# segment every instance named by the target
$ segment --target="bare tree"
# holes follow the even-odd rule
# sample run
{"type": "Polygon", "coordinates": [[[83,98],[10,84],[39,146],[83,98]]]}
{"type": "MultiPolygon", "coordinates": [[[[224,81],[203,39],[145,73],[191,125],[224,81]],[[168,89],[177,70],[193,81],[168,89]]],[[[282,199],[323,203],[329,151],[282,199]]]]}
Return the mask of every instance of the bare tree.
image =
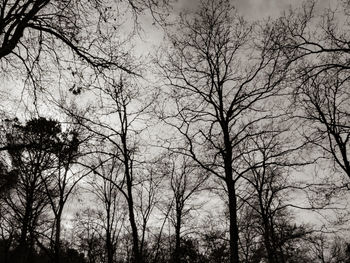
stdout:
{"type": "Polygon", "coordinates": [[[247,152],[243,157],[248,167],[251,167],[250,172],[243,177],[248,181],[247,189],[253,188],[250,197],[243,200],[252,210],[253,217],[256,217],[257,222],[256,225],[258,230],[261,234],[266,252],[266,257],[269,263],[280,262],[288,262],[287,255],[287,251],[284,251],[287,244],[294,238],[299,238],[308,233],[303,233],[303,229],[295,227],[293,231],[285,231],[293,223],[291,219],[291,213],[287,208],[293,205],[288,202],[288,196],[290,192],[298,189],[298,184],[290,179],[290,169],[309,164],[298,157],[304,145],[302,142],[298,145],[291,138],[291,132],[288,127],[282,128],[275,124],[268,123],[264,125],[263,132],[247,140],[247,146],[252,150],[247,152]]]}
{"type": "Polygon", "coordinates": [[[54,164],[50,178],[44,177],[42,178],[46,191],[48,201],[54,217],[54,221],[52,226],[51,241],[54,262],[60,263],[61,249],[61,228],[63,212],[67,202],[79,181],[87,174],[83,171],[73,171],[72,167],[79,157],[79,147],[83,141],[82,136],[77,129],[73,130],[62,132],[56,136],[56,144],[54,164]]]}
{"type": "Polygon", "coordinates": [[[260,132],[252,130],[254,124],[264,120],[274,114],[263,110],[264,101],[278,92],[277,86],[281,83],[284,76],[284,67],[279,64],[279,55],[270,56],[271,41],[270,34],[254,35],[255,41],[251,41],[253,37],[253,28],[234,12],[228,1],[203,1],[199,9],[193,16],[183,17],[179,22],[179,31],[170,37],[171,47],[166,61],[158,63],[172,90],[171,96],[174,110],[164,119],[169,124],[177,129],[189,144],[188,154],[203,168],[223,181],[228,193],[227,197],[230,217],[230,262],[239,262],[239,234],[237,212],[237,186],[240,178],[251,169],[243,165],[242,159],[245,149],[241,147],[248,138],[260,132]]]}
{"type": "Polygon", "coordinates": [[[339,0],[337,5],[317,11],[317,1],[305,1],[300,9],[291,9],[270,25],[273,29],[272,36],[274,43],[273,51],[282,52],[291,70],[301,73],[294,77],[296,81],[300,75],[316,76],[329,70],[343,72],[348,72],[349,68],[349,64],[348,59],[350,50],[348,45],[349,35],[349,23],[348,18],[350,14],[348,1],[339,0]],[[295,67],[297,65],[302,67],[295,67]]]}
{"type": "MultiPolygon", "coordinates": [[[[114,36],[121,22],[120,12],[128,12],[134,20],[135,25],[139,26],[138,21],[138,16],[145,12],[149,11],[157,21],[161,21],[168,7],[169,1],[165,0],[157,0],[149,1],[139,0],[117,1],[113,2],[96,0],[90,1],[71,1],[65,0],[61,1],[41,0],[1,0],[0,5],[0,32],[1,37],[0,48],[0,61],[12,65],[18,62],[22,63],[29,74],[33,74],[33,70],[37,70],[41,59],[47,59],[48,53],[54,58],[59,58],[63,55],[67,57],[68,51],[94,68],[108,68],[115,67],[130,73],[133,73],[120,49],[113,50],[114,56],[106,56],[108,50],[103,48],[102,41],[114,36]]],[[[118,38],[114,38],[117,43],[118,38]]]]}
{"type": "Polygon", "coordinates": [[[316,146],[323,153],[320,157],[330,159],[334,164],[334,166],[341,170],[348,177],[350,177],[349,147],[350,133],[350,93],[347,86],[349,82],[347,75],[333,70],[328,71],[309,78],[296,90],[295,95],[297,106],[300,110],[300,116],[304,127],[303,132],[305,139],[316,146]]]}
{"type": "MultiPolygon", "coordinates": [[[[105,82],[94,89],[99,96],[99,102],[102,103],[93,107],[95,114],[91,112],[91,116],[79,116],[74,112],[66,108],[66,112],[76,119],[77,123],[82,126],[88,131],[95,135],[97,143],[105,143],[105,148],[98,151],[106,157],[102,163],[112,158],[116,158],[120,163],[122,171],[117,179],[111,181],[121,194],[126,202],[128,212],[133,244],[133,262],[143,262],[140,239],[140,231],[138,222],[137,205],[137,191],[138,186],[144,179],[142,176],[146,177],[139,165],[142,160],[137,160],[139,135],[145,128],[143,117],[146,115],[152,102],[142,101],[143,97],[138,86],[131,83],[123,77],[116,78],[109,76],[105,76],[105,82]]],[[[102,178],[108,180],[97,168],[102,164],[96,164],[86,163],[85,166],[102,178]]]]}
{"type": "Polygon", "coordinates": [[[98,211],[94,209],[89,209],[89,208],[75,214],[74,222],[74,233],[75,235],[74,240],[76,244],[79,248],[87,257],[87,262],[92,263],[103,262],[104,256],[104,241],[101,235],[102,232],[101,227],[97,218],[98,211]]]}
{"type": "Polygon", "coordinates": [[[151,244],[150,240],[153,235],[157,235],[157,232],[152,232],[152,230],[149,222],[150,222],[153,213],[156,209],[160,201],[160,199],[163,195],[161,191],[162,190],[163,182],[164,175],[161,169],[162,166],[158,165],[158,158],[154,159],[156,160],[145,164],[141,172],[142,173],[141,177],[144,178],[140,180],[139,185],[135,190],[137,197],[137,202],[135,206],[138,212],[139,216],[141,234],[140,235],[140,249],[145,261],[148,262],[155,258],[156,252],[151,250],[151,244]]]}
{"type": "Polygon", "coordinates": [[[339,1],[339,8],[330,8],[317,12],[317,4],[314,0],[305,4],[299,9],[288,12],[271,25],[273,31],[272,38],[274,43],[272,52],[282,53],[286,64],[289,69],[290,86],[294,95],[292,102],[292,115],[301,118],[301,124],[300,128],[306,140],[314,145],[322,154],[314,157],[330,159],[334,164],[335,170],[340,170],[349,176],[349,128],[349,92],[347,87],[349,72],[349,48],[348,43],[349,37],[349,1],[339,1]]]}
{"type": "Polygon", "coordinates": [[[177,263],[182,262],[181,255],[181,242],[184,237],[182,231],[186,224],[186,220],[190,215],[191,211],[196,210],[196,205],[192,202],[195,195],[202,191],[208,176],[203,173],[198,166],[190,157],[183,155],[170,153],[164,161],[165,163],[165,173],[169,176],[171,191],[170,199],[168,205],[172,212],[169,214],[169,219],[175,230],[175,246],[172,254],[173,262],[177,263]]]}
{"type": "Polygon", "coordinates": [[[102,228],[104,232],[104,236],[106,255],[106,262],[111,263],[115,262],[117,246],[119,241],[120,236],[124,227],[125,216],[125,209],[122,209],[125,205],[115,184],[117,183],[122,172],[122,165],[118,159],[114,157],[107,161],[102,160],[103,156],[96,156],[91,159],[97,159],[96,169],[101,176],[95,176],[94,180],[90,183],[92,189],[92,193],[97,196],[97,201],[103,205],[103,208],[96,219],[96,221],[101,221],[102,228]]]}

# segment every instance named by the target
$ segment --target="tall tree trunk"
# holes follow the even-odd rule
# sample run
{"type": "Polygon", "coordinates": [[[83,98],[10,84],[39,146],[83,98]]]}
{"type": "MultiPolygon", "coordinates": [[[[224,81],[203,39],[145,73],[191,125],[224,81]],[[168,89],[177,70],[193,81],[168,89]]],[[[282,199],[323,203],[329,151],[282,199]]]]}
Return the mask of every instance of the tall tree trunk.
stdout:
{"type": "Polygon", "coordinates": [[[270,263],[277,263],[279,262],[275,260],[275,258],[277,251],[274,251],[272,245],[271,241],[271,237],[269,233],[269,230],[267,230],[265,224],[264,225],[264,240],[265,248],[267,253],[268,261],[270,263]]]}
{"type": "Polygon", "coordinates": [[[238,219],[237,216],[237,200],[235,188],[235,184],[231,176],[231,179],[227,179],[227,184],[229,199],[229,213],[230,217],[229,221],[230,225],[229,227],[230,229],[229,234],[230,232],[230,257],[229,262],[232,263],[239,263],[239,245],[238,247],[239,241],[238,219]]]}
{"type": "Polygon", "coordinates": [[[106,237],[106,241],[107,259],[107,263],[113,263],[113,246],[111,238],[111,226],[110,204],[108,204],[107,213],[107,222],[106,237]]]}
{"type": "Polygon", "coordinates": [[[127,198],[129,217],[132,232],[133,244],[133,263],[143,263],[143,259],[139,247],[139,239],[137,226],[134,211],[133,195],[132,190],[133,185],[132,174],[132,161],[129,155],[129,150],[127,144],[127,118],[125,109],[123,110],[124,118],[123,125],[124,125],[121,137],[121,141],[123,146],[123,150],[124,164],[126,181],[127,191],[128,198],[127,198]]]}
{"type": "Polygon", "coordinates": [[[132,183],[131,176],[128,164],[125,166],[126,172],[125,170],[126,176],[127,185],[128,201],[127,199],[128,205],[129,219],[131,227],[132,232],[133,244],[133,262],[136,263],[142,263],[143,261],[142,256],[140,252],[139,246],[139,242],[138,231],[135,217],[134,212],[134,207],[132,189],[132,183]]]}
{"type": "Polygon", "coordinates": [[[265,209],[263,200],[262,195],[262,189],[260,189],[259,194],[259,205],[261,216],[263,229],[264,233],[263,232],[264,243],[267,255],[268,261],[270,263],[278,263],[280,262],[276,259],[276,255],[277,251],[275,251],[273,245],[272,228],[272,222],[270,228],[270,221],[268,217],[266,209],[265,209]]]}
{"type": "Polygon", "coordinates": [[[111,240],[111,236],[110,231],[107,231],[106,249],[107,251],[107,262],[109,263],[113,263],[113,248],[111,240]]]}
{"type": "Polygon", "coordinates": [[[29,227],[32,210],[32,195],[30,195],[29,199],[26,204],[25,211],[22,222],[21,233],[19,241],[18,250],[19,248],[18,254],[19,262],[22,263],[26,263],[28,259],[29,252],[28,240],[27,236],[29,231],[30,231],[30,225],[29,227]]]}
{"type": "Polygon", "coordinates": [[[180,256],[181,239],[180,235],[181,227],[181,218],[182,210],[179,204],[176,204],[176,214],[175,233],[175,242],[174,259],[174,263],[181,263],[180,256]]]}
{"type": "Polygon", "coordinates": [[[61,238],[60,239],[61,233],[61,222],[62,212],[62,208],[60,207],[58,212],[56,216],[55,236],[54,253],[54,262],[56,263],[60,263],[61,246],[60,242],[61,238]]]}
{"type": "Polygon", "coordinates": [[[129,199],[128,202],[129,215],[129,219],[132,231],[133,245],[133,262],[136,263],[141,263],[143,262],[141,254],[139,248],[139,243],[137,227],[135,218],[134,213],[133,207],[133,203],[132,199],[129,199]]]}
{"type": "MultiPolygon", "coordinates": [[[[229,212],[230,220],[229,218],[230,227],[229,225],[230,231],[230,256],[229,263],[240,263],[239,256],[239,231],[238,227],[237,206],[237,199],[235,185],[235,180],[233,179],[232,158],[233,155],[232,150],[232,145],[230,137],[230,133],[229,124],[227,121],[220,122],[223,133],[223,137],[224,141],[225,149],[222,154],[223,156],[225,171],[225,179],[227,187],[229,200],[229,212]]],[[[223,107],[221,107],[220,110],[223,119],[224,114],[223,113],[223,107]]],[[[220,104],[223,105],[223,103],[220,104]]]]}

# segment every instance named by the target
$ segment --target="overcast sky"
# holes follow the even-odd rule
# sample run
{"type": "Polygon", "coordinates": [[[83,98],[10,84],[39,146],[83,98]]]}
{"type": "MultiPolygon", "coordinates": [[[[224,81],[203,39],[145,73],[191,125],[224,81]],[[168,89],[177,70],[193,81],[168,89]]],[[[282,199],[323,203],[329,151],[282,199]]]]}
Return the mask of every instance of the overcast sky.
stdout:
{"type": "MultiPolygon", "coordinates": [[[[231,2],[237,9],[239,13],[250,19],[259,19],[264,18],[270,16],[278,16],[282,12],[287,9],[291,6],[301,6],[302,3],[307,1],[299,0],[231,0],[231,2]]],[[[179,0],[177,5],[183,9],[194,9],[199,6],[200,0],[179,0]]],[[[319,0],[317,4],[317,8],[335,7],[337,0],[319,0]]]]}
{"type": "MultiPolygon", "coordinates": [[[[287,11],[291,7],[299,7],[304,3],[311,0],[235,0],[231,0],[232,5],[236,8],[239,14],[243,16],[248,20],[253,21],[265,19],[269,17],[277,17],[283,13],[283,11],[287,11]]],[[[154,50],[153,46],[157,46],[163,41],[164,33],[161,29],[154,26],[152,17],[148,16],[143,17],[141,23],[144,31],[141,35],[142,39],[136,40],[137,46],[135,50],[137,55],[147,54],[149,51],[154,50]]],[[[173,13],[176,17],[177,12],[186,11],[191,12],[200,6],[200,0],[178,0],[174,5],[173,13]]],[[[315,8],[319,12],[325,8],[342,8],[338,5],[342,0],[318,0],[315,8]]]]}
{"type": "MultiPolygon", "coordinates": [[[[300,7],[307,1],[299,0],[231,0],[232,5],[236,8],[239,14],[245,17],[245,19],[252,21],[261,20],[270,17],[277,17],[283,13],[283,11],[287,11],[290,7],[295,8],[300,7]]],[[[162,41],[164,36],[162,29],[154,27],[153,22],[151,17],[147,17],[144,25],[144,30],[143,39],[138,44],[137,53],[144,54],[154,50],[150,46],[158,46],[162,41]]],[[[175,16],[178,12],[185,11],[191,12],[196,10],[200,5],[200,0],[178,0],[174,7],[175,16]]],[[[316,218],[315,213],[307,212],[300,210],[296,211],[296,218],[301,222],[312,222],[317,225],[319,223],[324,223],[324,220],[322,216],[316,218]]],[[[318,0],[316,7],[315,6],[317,12],[321,12],[325,8],[342,8],[339,4],[341,0],[318,0]]],[[[303,203],[303,199],[299,198],[299,200],[294,200],[298,206],[307,206],[307,203],[303,203]]],[[[312,167],[307,175],[312,176],[315,174],[311,171],[312,167]]]]}

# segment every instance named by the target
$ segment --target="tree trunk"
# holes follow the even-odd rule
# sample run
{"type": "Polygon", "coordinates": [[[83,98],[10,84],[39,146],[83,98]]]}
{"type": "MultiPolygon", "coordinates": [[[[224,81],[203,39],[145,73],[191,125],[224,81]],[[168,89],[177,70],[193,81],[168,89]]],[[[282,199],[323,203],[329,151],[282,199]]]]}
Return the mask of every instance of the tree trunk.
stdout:
{"type": "Polygon", "coordinates": [[[107,233],[106,247],[107,251],[107,262],[109,263],[113,263],[113,249],[111,239],[111,235],[109,230],[107,233]]]}
{"type": "Polygon", "coordinates": [[[60,248],[61,248],[60,243],[61,225],[61,220],[62,210],[60,207],[57,215],[56,218],[56,227],[55,236],[54,253],[54,262],[56,263],[60,263],[60,253],[61,255],[60,248]]]}
{"type": "Polygon", "coordinates": [[[143,262],[141,254],[139,248],[139,242],[138,233],[134,212],[134,208],[132,190],[132,182],[128,164],[125,168],[126,170],[126,175],[128,198],[127,203],[128,201],[129,219],[132,231],[133,245],[133,262],[136,263],[141,263],[143,262]]]}
{"type": "Polygon", "coordinates": [[[176,212],[176,216],[175,233],[175,242],[174,259],[174,263],[181,263],[180,256],[180,250],[181,242],[180,238],[181,224],[181,209],[177,203],[176,212]]]}
{"type": "Polygon", "coordinates": [[[229,262],[232,263],[239,263],[239,238],[238,222],[237,215],[237,200],[234,181],[231,179],[227,179],[227,184],[229,199],[229,209],[230,221],[229,219],[230,227],[230,257],[229,262]]]}
{"type": "Polygon", "coordinates": [[[19,249],[18,253],[20,263],[24,263],[28,260],[29,250],[27,237],[29,230],[30,232],[30,225],[29,227],[32,210],[32,195],[30,195],[29,199],[26,204],[25,211],[22,221],[21,233],[19,241],[18,249],[19,249]]]}
{"type": "Polygon", "coordinates": [[[225,151],[223,151],[223,156],[225,171],[225,179],[227,187],[229,200],[229,212],[230,220],[229,218],[230,238],[230,256],[229,263],[239,263],[239,234],[237,212],[237,199],[235,185],[235,180],[233,180],[232,157],[232,145],[230,137],[230,131],[229,126],[227,122],[221,122],[221,127],[222,127],[224,143],[225,147],[225,151]]]}
{"type": "Polygon", "coordinates": [[[272,247],[271,244],[271,239],[270,234],[266,231],[270,231],[268,230],[266,230],[266,226],[264,226],[265,230],[264,231],[264,242],[267,254],[268,260],[269,263],[278,263],[278,261],[275,261],[275,255],[276,251],[274,252],[272,247]]]}
{"type": "MultiPolygon", "coordinates": [[[[134,213],[134,209],[132,189],[133,185],[132,176],[132,162],[129,155],[129,150],[127,146],[127,124],[125,121],[125,126],[121,136],[121,140],[123,147],[124,164],[126,181],[127,191],[127,201],[128,205],[129,219],[132,231],[133,245],[133,263],[143,263],[142,255],[141,255],[139,247],[139,242],[138,231],[135,217],[134,213]]],[[[126,121],[126,113],[124,110],[124,117],[126,121]]]]}
{"type": "Polygon", "coordinates": [[[262,188],[261,188],[258,194],[259,194],[259,205],[262,223],[264,234],[263,232],[264,243],[267,255],[268,261],[270,263],[278,263],[278,259],[277,261],[276,256],[277,251],[274,251],[274,248],[272,244],[273,240],[272,233],[271,234],[272,228],[272,224],[270,228],[270,221],[267,215],[267,209],[265,209],[263,200],[262,195],[262,188]]]}
{"type": "Polygon", "coordinates": [[[137,227],[134,214],[133,206],[133,202],[132,200],[128,200],[129,215],[129,219],[132,231],[133,243],[133,262],[136,263],[141,263],[143,262],[142,257],[139,250],[139,243],[138,236],[137,227]]]}
{"type": "Polygon", "coordinates": [[[111,226],[110,204],[108,204],[107,213],[107,222],[106,237],[106,241],[107,259],[107,263],[113,263],[113,246],[111,238],[111,226]]]}

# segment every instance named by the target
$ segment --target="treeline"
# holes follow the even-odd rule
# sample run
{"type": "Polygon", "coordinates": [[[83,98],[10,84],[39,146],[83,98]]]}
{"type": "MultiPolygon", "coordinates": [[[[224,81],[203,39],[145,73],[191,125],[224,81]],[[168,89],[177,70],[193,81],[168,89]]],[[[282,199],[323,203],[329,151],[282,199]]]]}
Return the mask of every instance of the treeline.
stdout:
{"type": "MultiPolygon", "coordinates": [[[[298,8],[287,11],[277,18],[250,22],[240,15],[228,0],[201,1],[194,10],[176,15],[178,6],[171,1],[130,0],[126,2],[25,0],[21,1],[3,1],[0,7],[0,58],[4,83],[24,83],[20,103],[16,103],[18,117],[3,107],[0,137],[0,262],[74,262],[109,263],[206,262],[255,263],[350,262],[347,201],[350,171],[349,148],[350,135],[349,46],[349,5],[347,1],[339,1],[337,8],[322,9],[317,2],[306,2],[298,8]],[[146,57],[134,57],[133,40],[149,17],[165,33],[165,42],[146,57]],[[20,105],[25,105],[19,114],[20,105]]],[[[14,103],[12,98],[5,99],[5,86],[2,90],[6,104],[14,103]]]]}
{"type": "MultiPolygon", "coordinates": [[[[153,161],[145,164],[131,165],[133,177],[127,179],[124,164],[111,153],[117,153],[113,147],[109,153],[107,146],[100,141],[98,145],[90,133],[75,124],[64,132],[59,122],[44,118],[34,118],[21,125],[18,120],[4,120],[2,130],[6,141],[1,170],[1,233],[0,254],[2,262],[190,262],[230,262],[230,251],[227,224],[230,214],[216,193],[222,191],[215,181],[210,180],[210,176],[189,157],[172,152],[164,154],[153,161]],[[132,219],[135,223],[136,233],[132,229],[132,219]],[[131,209],[134,213],[134,219],[129,215],[131,209]],[[140,257],[135,261],[136,249],[140,257]],[[214,198],[214,203],[210,202],[209,198],[214,198]]],[[[309,225],[298,224],[293,218],[286,195],[291,190],[295,191],[296,183],[288,185],[278,169],[272,170],[272,165],[267,165],[264,176],[255,169],[241,186],[238,203],[239,250],[241,262],[261,262],[263,258],[280,262],[318,262],[322,257],[325,262],[346,262],[350,259],[349,245],[343,237],[324,233],[309,225]]]]}

